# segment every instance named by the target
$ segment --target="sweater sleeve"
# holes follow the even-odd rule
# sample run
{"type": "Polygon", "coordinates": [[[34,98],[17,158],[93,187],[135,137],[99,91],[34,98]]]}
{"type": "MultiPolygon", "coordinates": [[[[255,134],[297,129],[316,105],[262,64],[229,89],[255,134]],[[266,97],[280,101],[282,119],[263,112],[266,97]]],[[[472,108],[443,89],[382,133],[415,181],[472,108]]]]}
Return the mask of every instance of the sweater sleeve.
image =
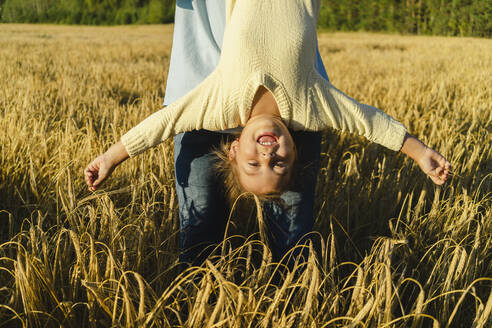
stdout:
{"type": "Polygon", "coordinates": [[[200,84],[194,89],[184,96],[168,106],[152,114],[145,119],[122,136],[121,140],[129,155],[133,157],[142,152],[161,143],[168,138],[180,133],[193,130],[205,129],[210,130],[220,130],[224,128],[224,121],[222,118],[222,104],[219,72],[216,70],[200,84]]]}
{"type": "Polygon", "coordinates": [[[354,99],[346,95],[316,73],[314,85],[310,90],[311,115],[310,124],[313,124],[322,129],[330,127],[341,130],[365,136],[369,140],[377,143],[392,150],[397,151],[401,149],[407,130],[404,125],[379,109],[368,105],[359,103],[354,99]],[[316,125],[314,121],[318,121],[316,125]]]}

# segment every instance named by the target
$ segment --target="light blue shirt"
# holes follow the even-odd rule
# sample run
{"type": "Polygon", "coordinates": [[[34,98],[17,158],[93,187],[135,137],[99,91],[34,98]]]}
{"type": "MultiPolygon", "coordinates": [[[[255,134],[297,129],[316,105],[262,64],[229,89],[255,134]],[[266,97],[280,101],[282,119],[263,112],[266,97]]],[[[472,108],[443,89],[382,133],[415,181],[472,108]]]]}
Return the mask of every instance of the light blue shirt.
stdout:
{"type": "MultiPolygon", "coordinates": [[[[225,0],[177,0],[176,4],[174,34],[164,105],[172,103],[190,91],[206,78],[215,68],[219,62],[225,25],[225,0]]],[[[322,60],[317,49],[316,54],[316,68],[322,76],[328,79],[322,60]]]]}

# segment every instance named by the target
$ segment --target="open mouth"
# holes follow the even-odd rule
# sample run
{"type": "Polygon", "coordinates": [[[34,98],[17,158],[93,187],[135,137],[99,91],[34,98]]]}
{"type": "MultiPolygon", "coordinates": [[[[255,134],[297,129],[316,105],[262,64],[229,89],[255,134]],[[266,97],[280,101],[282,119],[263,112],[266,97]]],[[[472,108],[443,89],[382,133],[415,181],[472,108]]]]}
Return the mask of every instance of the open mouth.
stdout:
{"type": "Polygon", "coordinates": [[[258,137],[257,142],[263,146],[268,147],[270,147],[276,145],[278,142],[278,138],[275,134],[271,133],[264,133],[258,137]]]}

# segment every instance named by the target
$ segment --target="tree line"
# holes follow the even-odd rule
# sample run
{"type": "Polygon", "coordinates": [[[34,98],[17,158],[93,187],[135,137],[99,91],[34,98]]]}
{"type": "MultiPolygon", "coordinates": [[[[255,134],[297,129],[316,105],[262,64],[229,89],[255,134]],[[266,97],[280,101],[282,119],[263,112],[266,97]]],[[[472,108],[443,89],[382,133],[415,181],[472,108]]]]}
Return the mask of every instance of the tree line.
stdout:
{"type": "MultiPolygon", "coordinates": [[[[319,22],[320,27],[332,30],[352,31],[357,30],[397,32],[402,33],[441,35],[492,37],[492,0],[322,0],[322,5],[319,22]]],[[[175,1],[169,0],[0,0],[0,22],[60,23],[65,24],[110,25],[121,24],[149,24],[168,23],[173,21],[175,1]]]]}
{"type": "Polygon", "coordinates": [[[355,30],[382,31],[417,34],[445,35],[454,36],[469,36],[492,37],[492,0],[487,0],[324,0],[320,15],[320,26],[335,30],[344,30],[351,31],[355,30]]]}
{"type": "Polygon", "coordinates": [[[173,21],[174,17],[174,1],[170,0],[0,0],[0,22],[7,23],[52,23],[69,24],[102,25],[143,24],[150,24],[169,23],[173,21]]]}

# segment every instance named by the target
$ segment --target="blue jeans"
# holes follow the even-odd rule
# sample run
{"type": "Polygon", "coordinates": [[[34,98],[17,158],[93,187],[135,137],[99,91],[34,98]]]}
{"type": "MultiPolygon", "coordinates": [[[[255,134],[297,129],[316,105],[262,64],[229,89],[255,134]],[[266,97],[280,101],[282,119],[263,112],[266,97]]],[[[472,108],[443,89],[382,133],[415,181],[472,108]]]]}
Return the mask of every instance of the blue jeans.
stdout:
{"type": "MultiPolygon", "coordinates": [[[[213,169],[216,158],[210,153],[213,148],[219,146],[221,142],[227,135],[215,132],[201,130],[183,133],[176,136],[174,140],[176,187],[179,205],[180,230],[180,261],[189,263],[198,264],[204,260],[211,250],[209,246],[220,243],[224,235],[225,227],[229,212],[225,195],[220,192],[222,189],[213,169]]],[[[304,235],[312,231],[314,195],[319,168],[321,139],[321,134],[312,132],[292,132],[298,151],[298,159],[296,163],[297,181],[292,188],[281,195],[281,202],[268,201],[263,203],[263,212],[267,229],[269,245],[275,260],[280,260],[285,253],[299,242],[304,235]]]]}

